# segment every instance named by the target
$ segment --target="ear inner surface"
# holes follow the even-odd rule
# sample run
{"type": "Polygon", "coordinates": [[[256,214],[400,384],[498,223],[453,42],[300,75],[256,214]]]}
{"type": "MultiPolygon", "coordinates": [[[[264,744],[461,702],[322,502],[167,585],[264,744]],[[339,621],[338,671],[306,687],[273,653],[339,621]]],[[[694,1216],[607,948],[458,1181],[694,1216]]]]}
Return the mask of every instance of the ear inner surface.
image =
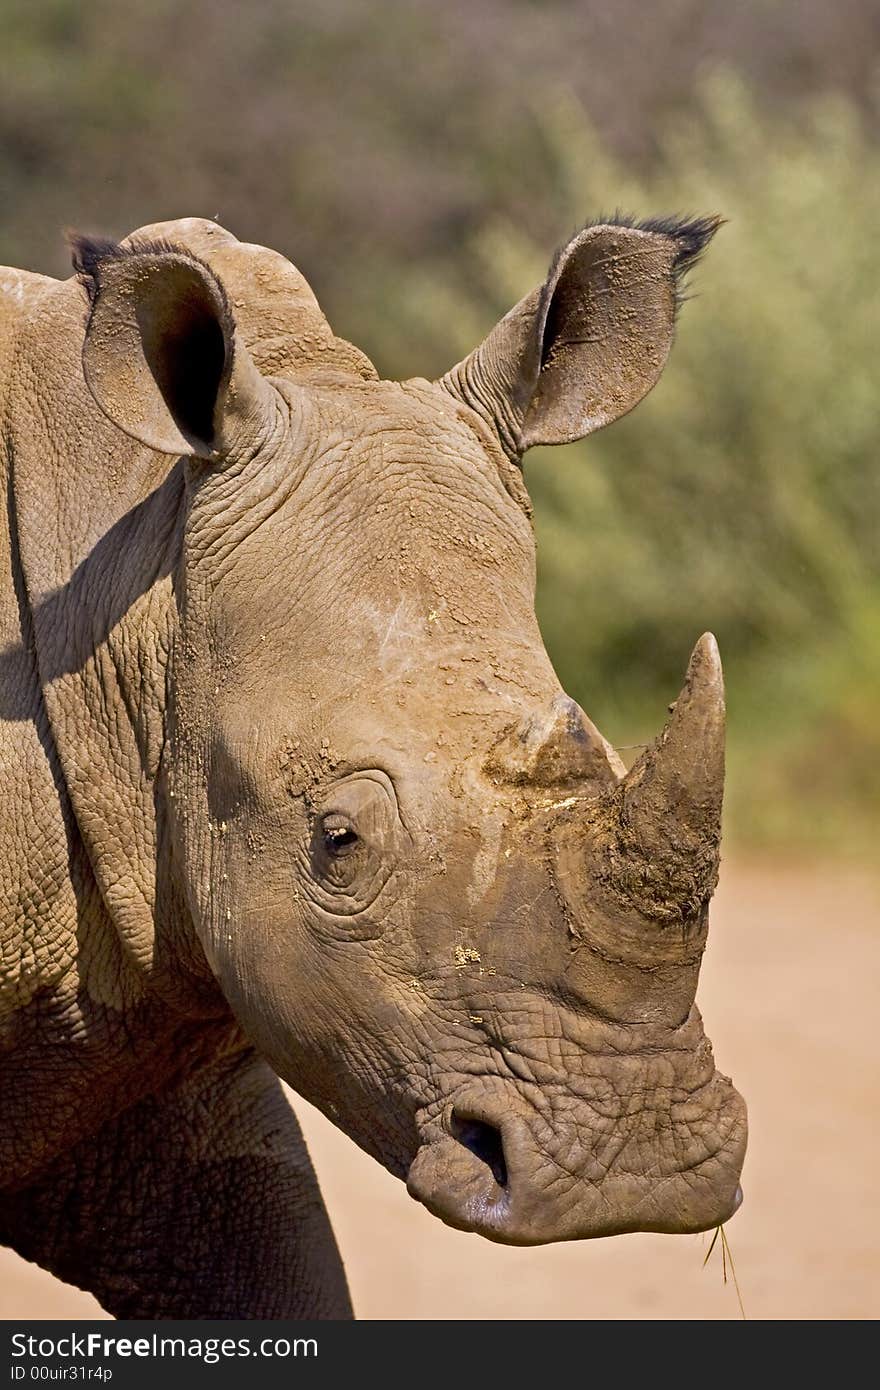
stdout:
{"type": "Polygon", "coordinates": [[[271,389],[255,369],[243,344],[236,337],[234,320],[223,287],[209,267],[184,250],[163,243],[122,246],[77,239],[73,261],[92,303],[83,350],[83,368],[87,383],[104,413],[129,435],[159,452],[214,458],[234,441],[225,436],[265,413],[271,389]],[[234,368],[237,391],[229,391],[234,368]]]}
{"type": "Polygon", "coordinates": [[[215,437],[214,411],[227,365],[227,357],[234,351],[234,339],[225,335],[222,311],[218,317],[218,304],[201,277],[188,274],[188,267],[180,267],[172,277],[164,277],[148,308],[138,313],[145,359],[155,379],[170,414],[188,441],[213,448],[215,437]]]}

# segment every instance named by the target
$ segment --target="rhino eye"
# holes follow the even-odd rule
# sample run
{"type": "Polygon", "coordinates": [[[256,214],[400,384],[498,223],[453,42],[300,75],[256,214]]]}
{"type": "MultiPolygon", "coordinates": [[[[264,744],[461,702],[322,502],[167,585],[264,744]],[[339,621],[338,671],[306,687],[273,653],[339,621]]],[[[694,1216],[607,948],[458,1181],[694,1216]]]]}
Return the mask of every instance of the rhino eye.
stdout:
{"type": "Polygon", "coordinates": [[[327,854],[333,858],[341,858],[353,852],[359,841],[359,837],[349,822],[338,816],[332,815],[324,818],[322,825],[322,831],[324,846],[327,854]]]}
{"type": "MultiPolygon", "coordinates": [[[[381,770],[364,770],[352,774],[327,787],[300,847],[303,889],[312,902],[329,918],[352,918],[365,911],[374,901],[394,871],[399,852],[400,823],[394,786],[381,770]]],[[[374,924],[367,927],[369,935],[374,924]]]]}

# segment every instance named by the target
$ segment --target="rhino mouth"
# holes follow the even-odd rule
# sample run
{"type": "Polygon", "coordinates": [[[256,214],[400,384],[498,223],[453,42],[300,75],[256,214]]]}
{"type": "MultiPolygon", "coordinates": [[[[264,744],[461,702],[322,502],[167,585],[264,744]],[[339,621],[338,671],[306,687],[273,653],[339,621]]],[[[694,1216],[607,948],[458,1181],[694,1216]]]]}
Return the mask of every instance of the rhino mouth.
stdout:
{"type": "Polygon", "coordinates": [[[728,1081],[718,1073],[689,1104],[691,1123],[662,1114],[621,1129],[613,1146],[583,1136],[601,1133],[595,1115],[582,1115],[580,1125],[568,1121],[549,1137],[545,1121],[510,1087],[470,1088],[447,1107],[441,1125],[424,1137],[406,1176],[409,1193],[447,1224],[505,1244],[530,1245],[643,1231],[683,1234],[709,1230],[732,1217],[743,1200],[740,1177],[746,1141],[745,1106],[728,1081]],[[695,1136],[712,1129],[714,1144],[695,1136]],[[704,1121],[694,1124],[697,1107],[704,1111],[704,1121]]]}

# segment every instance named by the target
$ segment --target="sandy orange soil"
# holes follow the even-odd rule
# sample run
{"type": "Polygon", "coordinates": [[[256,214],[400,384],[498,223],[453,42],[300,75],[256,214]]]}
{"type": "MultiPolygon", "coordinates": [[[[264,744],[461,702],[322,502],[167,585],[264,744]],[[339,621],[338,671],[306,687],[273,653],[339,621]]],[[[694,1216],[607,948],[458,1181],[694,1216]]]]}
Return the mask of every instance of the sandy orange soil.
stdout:
{"type": "MultiPolygon", "coordinates": [[[[880,1145],[878,1141],[878,981],[880,977],[880,878],[854,869],[736,863],[724,867],[698,996],[721,1069],[731,1073],[749,1102],[751,1139],[744,1177],[745,1204],[727,1229],[746,1312],[750,1319],[869,1319],[880,1315],[880,1145]]],[[[636,1235],[551,1247],[509,1250],[444,1227],[408,1197],[404,1189],[308,1105],[296,1100],[345,1259],[358,1316],[373,1319],[738,1319],[740,1312],[732,1282],[724,1286],[718,1245],[707,1268],[701,1267],[708,1238],[636,1235]]],[[[103,1316],[94,1300],[6,1252],[0,1252],[0,1318],[85,1318],[103,1316]]]]}

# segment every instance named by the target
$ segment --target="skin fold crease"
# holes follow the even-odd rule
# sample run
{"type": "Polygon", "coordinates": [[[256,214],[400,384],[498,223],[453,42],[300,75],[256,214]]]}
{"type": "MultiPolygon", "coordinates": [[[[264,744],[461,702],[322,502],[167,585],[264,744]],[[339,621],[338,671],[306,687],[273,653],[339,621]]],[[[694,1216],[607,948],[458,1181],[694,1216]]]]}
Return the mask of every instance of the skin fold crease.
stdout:
{"type": "Polygon", "coordinates": [[[314,1173],[277,1076],[318,1106],[447,1224],[516,1245],[640,1230],[691,1231],[713,1227],[736,1210],[746,1137],[744,1104],[715,1064],[694,1000],[718,866],[724,749],[723,681],[714,638],[700,638],[663,731],[630,771],[557,681],[534,617],[535,551],[521,457],[530,446],[578,439],[627,412],[655,385],[671,348],[683,280],[718,225],[712,220],[591,223],[560,249],[544,280],[440,381],[382,382],[364,355],[333,335],[302,275],[280,256],[198,218],[141,228],[120,245],[76,237],[71,281],[0,271],[0,383],[7,492],[0,593],[0,725],[6,845],[0,925],[0,1236],[22,1253],[93,1292],[118,1317],[347,1317],[351,1312],[342,1266],[314,1173]]]}

